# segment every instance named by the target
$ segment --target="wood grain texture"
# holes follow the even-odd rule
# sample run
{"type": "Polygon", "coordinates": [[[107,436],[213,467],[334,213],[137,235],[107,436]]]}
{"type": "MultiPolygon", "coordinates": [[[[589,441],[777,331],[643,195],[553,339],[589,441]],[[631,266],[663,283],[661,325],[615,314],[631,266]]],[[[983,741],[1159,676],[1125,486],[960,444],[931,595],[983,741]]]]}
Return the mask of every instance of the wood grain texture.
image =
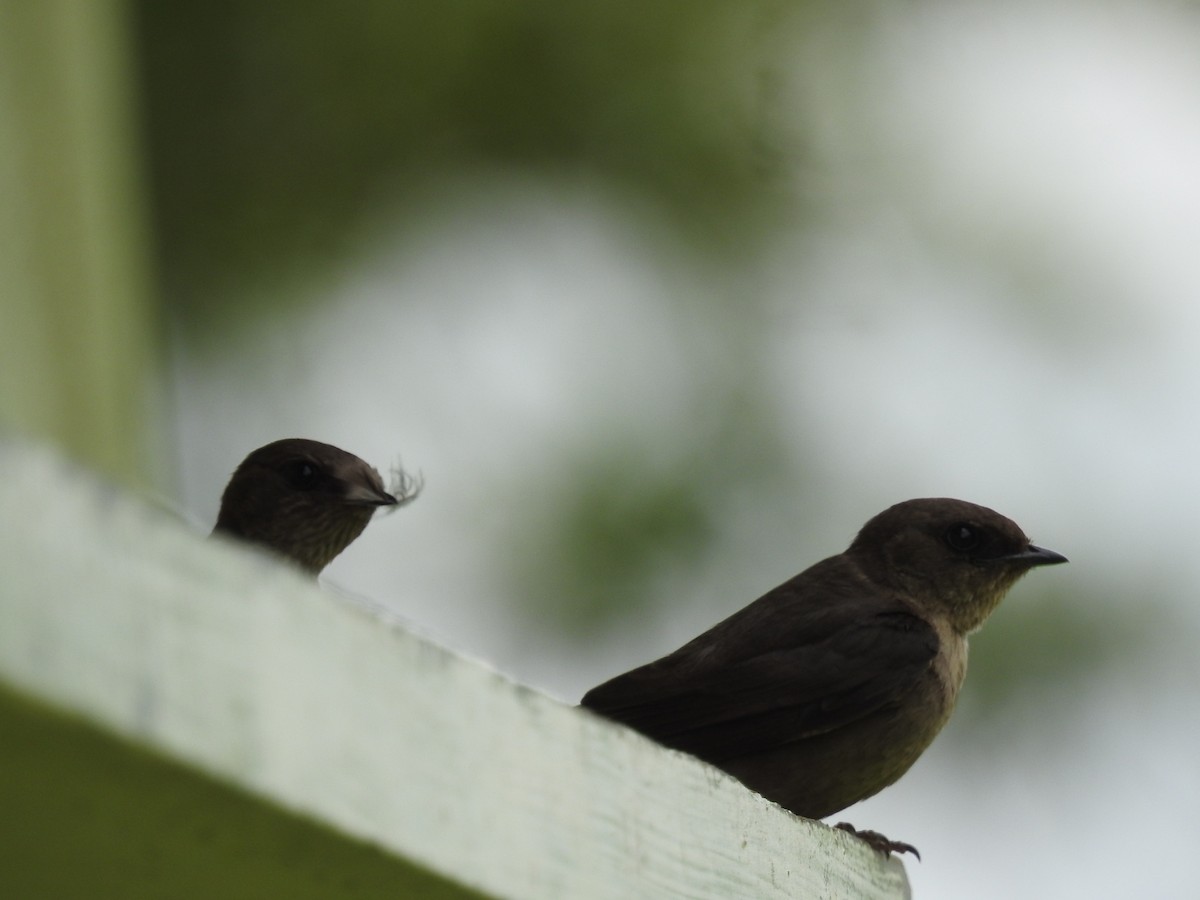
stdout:
{"type": "Polygon", "coordinates": [[[205,540],[163,514],[93,481],[44,450],[10,440],[0,444],[5,476],[0,485],[0,676],[21,689],[83,714],[109,728],[495,896],[516,898],[799,897],[899,898],[910,895],[902,864],[879,856],[848,836],[784,812],[716,770],[576,708],[568,707],[408,632],[396,619],[368,604],[316,588],[300,575],[241,548],[205,540]]]}

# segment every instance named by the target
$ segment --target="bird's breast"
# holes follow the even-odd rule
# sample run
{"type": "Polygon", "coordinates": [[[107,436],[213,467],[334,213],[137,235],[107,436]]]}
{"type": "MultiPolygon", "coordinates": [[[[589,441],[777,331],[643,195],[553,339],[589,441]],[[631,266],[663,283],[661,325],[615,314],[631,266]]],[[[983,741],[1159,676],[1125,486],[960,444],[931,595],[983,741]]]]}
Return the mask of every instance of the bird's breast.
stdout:
{"type": "Polygon", "coordinates": [[[938,681],[942,684],[948,709],[947,716],[952,708],[966,675],[968,652],[968,646],[966,638],[957,632],[945,621],[934,623],[938,633],[940,650],[934,660],[933,669],[938,681]]]}

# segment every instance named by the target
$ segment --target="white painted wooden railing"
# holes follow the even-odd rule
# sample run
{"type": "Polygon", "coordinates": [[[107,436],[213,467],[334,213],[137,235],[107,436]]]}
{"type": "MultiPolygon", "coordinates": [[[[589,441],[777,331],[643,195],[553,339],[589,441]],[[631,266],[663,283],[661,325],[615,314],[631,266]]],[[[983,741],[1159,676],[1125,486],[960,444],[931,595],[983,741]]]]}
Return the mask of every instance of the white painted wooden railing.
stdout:
{"type": "Polygon", "coordinates": [[[314,586],[286,568],[241,548],[206,540],[170,516],[100,482],[49,451],[8,437],[0,446],[0,680],[289,808],[305,813],[494,896],[548,900],[639,897],[894,898],[909,896],[904,869],[843,834],[788,814],[706,765],[554,700],[412,634],[381,611],[314,586]]]}

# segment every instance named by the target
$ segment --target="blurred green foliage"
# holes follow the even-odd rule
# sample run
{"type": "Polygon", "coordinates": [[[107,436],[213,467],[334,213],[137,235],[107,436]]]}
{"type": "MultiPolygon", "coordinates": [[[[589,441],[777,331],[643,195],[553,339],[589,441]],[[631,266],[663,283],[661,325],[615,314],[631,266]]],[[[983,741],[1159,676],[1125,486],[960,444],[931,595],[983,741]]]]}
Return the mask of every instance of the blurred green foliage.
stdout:
{"type": "MultiPolygon", "coordinates": [[[[661,205],[683,231],[712,249],[731,251],[750,243],[774,194],[762,177],[764,122],[754,122],[761,35],[770,28],[777,3],[671,0],[657,3],[458,0],[454,3],[359,0],[334,5],[302,0],[282,6],[238,0],[135,4],[161,274],[187,322],[205,332],[221,329],[248,299],[227,288],[251,278],[314,285],[384,217],[420,216],[436,186],[478,169],[568,173],[602,180],[661,205]]],[[[264,291],[266,302],[294,301],[294,291],[264,291]]]]}
{"type": "MultiPolygon", "coordinates": [[[[962,716],[983,718],[1006,715],[1047,693],[1065,692],[1086,695],[1086,679],[1098,671],[1110,669],[1139,656],[1154,645],[1160,623],[1177,618],[1166,605],[1152,613],[1147,606],[1121,607],[1103,600],[1087,607],[1069,593],[1068,569],[1058,575],[1060,586],[1058,591],[1037,591],[1030,582],[1019,585],[978,635],[972,637],[968,677],[965,689],[974,700],[964,705],[962,716]]],[[[971,728],[961,728],[959,733],[971,733],[971,728]]],[[[974,732],[983,738],[987,730],[974,732]]],[[[1033,573],[1030,580],[1046,573],[1033,573]]]]}
{"type": "Polygon", "coordinates": [[[658,574],[698,560],[715,536],[714,510],[703,501],[705,478],[695,465],[683,465],[669,474],[646,471],[637,455],[614,451],[576,468],[578,476],[563,493],[550,497],[554,521],[525,535],[531,546],[515,557],[511,574],[515,577],[514,595],[525,597],[528,612],[563,631],[582,637],[592,634],[597,626],[658,603],[672,601],[654,590],[658,574]]]}
{"type": "Polygon", "coordinates": [[[802,487],[783,488],[800,449],[789,442],[768,401],[769,391],[758,381],[763,375],[750,359],[735,372],[721,373],[683,421],[633,434],[602,429],[594,444],[561,460],[558,478],[534,471],[520,494],[540,496],[539,508],[523,521],[524,527],[513,537],[508,590],[531,620],[583,641],[640,610],[667,613],[682,600],[670,589],[680,572],[703,568],[705,558],[732,536],[727,518],[732,505],[750,496],[768,522],[777,514],[772,497],[787,496],[787,505],[801,502],[802,487]]]}

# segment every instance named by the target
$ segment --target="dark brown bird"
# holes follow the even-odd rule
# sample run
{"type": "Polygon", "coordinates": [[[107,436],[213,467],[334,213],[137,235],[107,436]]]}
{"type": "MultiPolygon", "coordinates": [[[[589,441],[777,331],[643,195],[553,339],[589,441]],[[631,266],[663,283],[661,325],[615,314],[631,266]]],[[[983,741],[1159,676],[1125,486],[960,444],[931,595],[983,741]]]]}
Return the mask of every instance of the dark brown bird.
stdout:
{"type": "Polygon", "coordinates": [[[403,493],[399,498],[386,491],[378,471],[359,458],[332,445],[294,438],[276,441],[254,451],[237,467],[224,491],[218,518],[213,534],[227,534],[261,546],[291,560],[315,576],[361,534],[378,507],[403,505],[413,499],[418,489],[403,493]]]}
{"type": "MultiPolygon", "coordinates": [[[[1015,523],[990,509],[955,499],[918,499],[897,504],[868,521],[848,549],[807,569],[666,657],[616,677],[586,693],[581,705],[722,768],[762,795],[801,816],[820,819],[873,795],[900,778],[933,740],[950,716],[966,671],[968,635],[979,628],[1019,577],[1035,566],[1067,562],[1062,555],[1033,545],[1015,523]]],[[[913,849],[880,837],[883,849],[913,849]]]]}

